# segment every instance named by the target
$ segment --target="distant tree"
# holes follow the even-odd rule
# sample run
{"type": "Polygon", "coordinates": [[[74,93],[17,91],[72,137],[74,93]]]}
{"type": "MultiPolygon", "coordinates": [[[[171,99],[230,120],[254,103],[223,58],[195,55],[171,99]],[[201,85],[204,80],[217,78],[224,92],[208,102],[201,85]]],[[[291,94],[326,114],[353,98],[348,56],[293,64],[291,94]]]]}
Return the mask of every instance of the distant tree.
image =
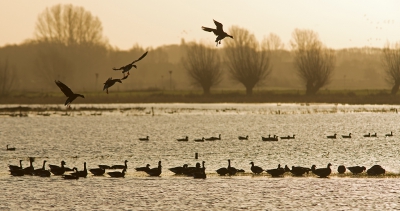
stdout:
{"type": "Polygon", "coordinates": [[[0,96],[6,95],[9,94],[10,91],[15,81],[15,76],[16,76],[15,72],[15,68],[10,68],[9,64],[8,63],[8,59],[7,59],[3,62],[0,61],[0,96]]]}
{"type": "Polygon", "coordinates": [[[264,37],[263,44],[261,45],[265,46],[265,48],[270,50],[273,51],[282,50],[284,47],[284,45],[281,40],[279,36],[273,33],[271,33],[266,37],[264,37]]]}
{"type": "Polygon", "coordinates": [[[387,43],[383,49],[382,60],[382,61],[386,75],[386,81],[391,85],[393,85],[391,92],[392,95],[394,95],[398,92],[400,85],[400,42],[397,42],[393,44],[387,43]]]}
{"type": "Polygon", "coordinates": [[[235,39],[227,41],[224,48],[226,53],[226,59],[228,66],[230,74],[233,80],[239,82],[245,86],[247,95],[251,95],[255,86],[265,80],[271,72],[270,55],[270,49],[268,49],[268,45],[264,45],[260,43],[256,40],[255,36],[245,29],[237,26],[232,26],[229,30],[234,38],[235,39]]]}
{"type": "Polygon", "coordinates": [[[295,29],[292,35],[291,45],[294,56],[294,62],[298,75],[305,85],[306,87],[306,95],[312,95],[317,93],[319,89],[327,85],[330,81],[332,77],[336,59],[335,52],[325,47],[319,39],[317,33],[311,30],[305,30],[295,29]]]}
{"type": "Polygon", "coordinates": [[[63,5],[59,4],[50,8],[46,8],[37,18],[35,33],[37,40],[41,41],[61,43],[67,46],[89,44],[105,44],[105,39],[102,34],[103,29],[100,20],[82,7],[77,7],[70,4],[68,5],[63,5]]]}
{"type": "Polygon", "coordinates": [[[218,54],[216,49],[209,47],[204,44],[200,43],[191,42],[191,43],[186,44],[186,57],[183,58],[183,64],[189,76],[192,80],[195,85],[201,86],[203,90],[203,94],[207,95],[210,94],[210,88],[220,83],[222,78],[222,71],[220,67],[220,58],[218,54]]]}

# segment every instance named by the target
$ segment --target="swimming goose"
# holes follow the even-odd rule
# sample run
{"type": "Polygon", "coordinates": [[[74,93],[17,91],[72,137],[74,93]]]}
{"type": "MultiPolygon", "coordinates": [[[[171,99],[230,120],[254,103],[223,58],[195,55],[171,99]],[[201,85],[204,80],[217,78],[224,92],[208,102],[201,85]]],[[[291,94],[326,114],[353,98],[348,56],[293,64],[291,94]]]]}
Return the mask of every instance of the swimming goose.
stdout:
{"type": "Polygon", "coordinates": [[[205,138],[204,140],[204,136],[202,139],[194,139],[195,142],[204,142],[205,138]]]}
{"type": "MultiPolygon", "coordinates": [[[[48,165],[50,169],[57,169],[58,167],[58,169],[62,167],[59,166],[50,164],[48,165]]],[[[64,162],[64,170],[67,171],[74,171],[74,170],[68,167],[65,167],[66,163],[63,161],[61,162],[64,162]]]]}
{"type": "Polygon", "coordinates": [[[126,168],[125,167],[122,171],[122,172],[115,171],[113,172],[107,172],[107,174],[111,177],[116,177],[116,178],[120,177],[124,177],[126,172],[126,168]]]}
{"type": "Polygon", "coordinates": [[[40,174],[42,171],[46,171],[45,168],[45,163],[48,161],[44,160],[43,163],[43,164],[42,168],[36,169],[33,171],[33,175],[38,176],[40,176],[40,174]]]}
{"type": "Polygon", "coordinates": [[[149,166],[150,168],[150,164],[147,164],[146,167],[138,167],[134,169],[137,171],[145,171],[150,169],[149,166]]]}
{"type": "Polygon", "coordinates": [[[354,166],[352,167],[347,167],[348,170],[354,174],[358,174],[361,173],[366,170],[366,167],[364,166],[354,166]]]}
{"type": "Polygon", "coordinates": [[[280,164],[278,164],[278,168],[274,169],[270,169],[266,170],[265,171],[273,177],[277,177],[281,176],[285,173],[285,169],[283,168],[282,168],[280,164]]]}
{"type": "Polygon", "coordinates": [[[377,176],[375,175],[385,174],[385,169],[384,169],[379,165],[375,165],[373,166],[369,169],[367,170],[367,174],[371,176],[377,176]]]}
{"type": "Polygon", "coordinates": [[[254,165],[254,162],[250,162],[251,166],[251,170],[253,173],[258,174],[262,173],[264,171],[261,167],[257,166],[254,165]]]}
{"type": "Polygon", "coordinates": [[[218,44],[221,44],[221,40],[225,38],[225,37],[229,37],[233,39],[233,36],[230,35],[223,31],[223,25],[215,20],[213,20],[216,26],[216,29],[206,27],[202,26],[202,29],[205,31],[209,32],[213,32],[217,37],[215,41],[216,42],[216,46],[218,46],[218,44]]]}
{"type": "Polygon", "coordinates": [[[9,169],[12,170],[16,170],[20,169],[20,171],[23,167],[22,166],[22,161],[24,160],[19,160],[20,166],[12,165],[8,165],[9,169]]]}
{"type": "Polygon", "coordinates": [[[377,133],[373,133],[375,134],[371,134],[371,137],[377,137],[377,133]]]}
{"type": "Polygon", "coordinates": [[[342,135],[342,138],[351,138],[351,133],[348,134],[350,135],[342,135]]]}
{"type": "Polygon", "coordinates": [[[179,141],[188,141],[188,136],[184,137],[186,138],[178,139],[175,140],[179,141]]]}
{"type": "Polygon", "coordinates": [[[34,169],[33,165],[34,159],[35,158],[30,157],[30,166],[23,169],[23,170],[26,176],[27,175],[33,175],[34,169]]]}
{"type": "Polygon", "coordinates": [[[272,138],[270,135],[267,137],[263,137],[262,135],[262,140],[265,141],[278,141],[278,136],[274,135],[272,138]]]}
{"type": "Polygon", "coordinates": [[[337,170],[339,174],[344,174],[346,170],[346,167],[343,165],[339,165],[337,170]]]}
{"type": "Polygon", "coordinates": [[[205,138],[206,141],[210,141],[221,140],[221,134],[219,134],[219,137],[215,137],[205,138]]]}
{"type": "Polygon", "coordinates": [[[365,135],[363,136],[365,137],[371,137],[371,134],[369,133],[365,135]]]}
{"type": "Polygon", "coordinates": [[[229,158],[228,161],[228,167],[227,167],[229,175],[235,175],[237,173],[237,169],[233,167],[231,167],[231,162],[229,158]]]}
{"type": "Polygon", "coordinates": [[[135,60],[132,62],[126,65],[119,68],[115,68],[114,66],[113,70],[118,71],[118,70],[122,70],[122,72],[125,78],[125,73],[126,71],[128,76],[129,75],[129,71],[132,67],[137,68],[137,66],[133,63],[135,63],[139,61],[145,57],[147,55],[148,51],[146,51],[139,59],[135,60]]]}
{"type": "Polygon", "coordinates": [[[69,87],[60,81],[55,80],[57,81],[55,81],[56,84],[61,90],[65,95],[67,97],[68,97],[65,103],[65,107],[66,106],[70,107],[70,104],[78,97],[86,98],[83,95],[74,93],[72,91],[69,87]]]}
{"type": "Polygon", "coordinates": [[[92,169],[89,169],[90,172],[95,176],[103,176],[105,172],[105,169],[103,168],[96,168],[92,169]]]}
{"type": "Polygon", "coordinates": [[[301,176],[306,173],[308,174],[311,170],[310,168],[297,166],[298,167],[292,166],[292,169],[289,171],[295,176],[301,176]]]}
{"type": "Polygon", "coordinates": [[[286,136],[280,138],[282,139],[295,139],[295,135],[291,136],[290,135],[286,136]]]}
{"type": "Polygon", "coordinates": [[[387,134],[384,136],[388,137],[393,136],[393,132],[391,130],[390,134],[387,134]]]}
{"type": "Polygon", "coordinates": [[[247,136],[243,137],[245,136],[238,136],[238,139],[241,140],[248,140],[248,134],[247,136]]]}
{"type": "Polygon", "coordinates": [[[313,173],[321,178],[325,178],[329,176],[331,174],[331,170],[330,168],[331,164],[329,163],[327,166],[327,168],[322,168],[316,169],[316,166],[314,165],[312,165],[311,169],[313,173]]]}
{"type": "Polygon", "coordinates": [[[205,167],[205,161],[202,161],[202,166],[201,168],[199,163],[196,164],[197,169],[196,167],[196,171],[193,172],[193,178],[198,179],[204,179],[206,178],[205,167]]]}
{"type": "Polygon", "coordinates": [[[162,172],[162,170],[161,161],[158,162],[158,166],[157,168],[153,168],[145,171],[149,176],[159,176],[162,172]]]}
{"type": "Polygon", "coordinates": [[[84,162],[84,170],[82,171],[76,171],[75,173],[71,173],[71,175],[76,175],[77,176],[86,178],[88,173],[87,174],[86,162],[84,162]]]}
{"type": "Polygon", "coordinates": [[[327,136],[328,139],[336,139],[337,134],[336,133],[333,135],[327,136]]]}
{"type": "Polygon", "coordinates": [[[9,151],[14,151],[17,149],[14,147],[9,147],[11,148],[7,147],[10,145],[6,145],[6,150],[9,151]]]}
{"type": "Polygon", "coordinates": [[[78,170],[75,166],[74,169],[73,167],[74,173],[72,173],[69,175],[62,175],[63,178],[67,180],[70,180],[75,179],[75,180],[79,179],[78,170]]]}
{"type": "Polygon", "coordinates": [[[22,169],[12,169],[14,170],[9,170],[11,175],[14,176],[24,176],[25,175],[25,171],[22,169]]]}
{"type": "Polygon", "coordinates": [[[125,160],[124,163],[124,165],[115,165],[111,166],[111,169],[122,169],[127,168],[125,169],[129,168],[127,166],[127,162],[129,161],[125,160]]]}
{"type": "Polygon", "coordinates": [[[140,141],[149,141],[149,136],[144,137],[146,138],[139,138],[140,141]]]}
{"type": "Polygon", "coordinates": [[[104,84],[103,91],[106,90],[107,95],[108,93],[108,89],[112,86],[117,82],[122,83],[121,79],[112,79],[112,77],[111,77],[110,78],[109,77],[105,83],[104,84]]]}
{"type": "MultiPolygon", "coordinates": [[[[55,168],[54,165],[50,165],[49,164],[50,168],[50,172],[54,174],[55,175],[62,175],[66,172],[65,171],[64,165],[67,164],[63,161],[61,161],[61,167],[57,168],[55,168]],[[50,167],[52,166],[54,167],[50,167]]],[[[58,167],[57,165],[56,167],[58,167]]]]}
{"type": "Polygon", "coordinates": [[[224,176],[229,173],[228,169],[224,167],[217,169],[216,171],[220,176],[224,176]]]}
{"type": "Polygon", "coordinates": [[[184,174],[184,173],[188,168],[188,164],[184,164],[183,166],[180,166],[167,169],[176,174],[184,174]]]}

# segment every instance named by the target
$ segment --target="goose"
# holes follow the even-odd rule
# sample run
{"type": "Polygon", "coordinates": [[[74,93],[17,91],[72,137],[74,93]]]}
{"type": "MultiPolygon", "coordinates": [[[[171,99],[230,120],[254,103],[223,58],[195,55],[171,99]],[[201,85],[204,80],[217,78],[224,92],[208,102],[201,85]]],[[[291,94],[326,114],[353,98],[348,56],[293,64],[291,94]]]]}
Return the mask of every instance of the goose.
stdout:
{"type": "Polygon", "coordinates": [[[66,180],[70,180],[75,179],[75,180],[79,179],[78,170],[75,166],[73,169],[75,173],[68,175],[62,175],[62,177],[66,180]]]}
{"type": "Polygon", "coordinates": [[[129,161],[125,160],[124,163],[124,165],[115,165],[111,166],[111,169],[120,169],[129,168],[127,166],[127,162],[129,161]]]}
{"type": "Polygon", "coordinates": [[[387,134],[384,136],[389,137],[393,136],[393,132],[391,130],[390,134],[387,134]]]}
{"type": "Polygon", "coordinates": [[[237,173],[237,169],[233,167],[231,167],[231,161],[232,160],[228,159],[228,165],[227,170],[228,168],[229,175],[235,175],[237,173]]]}
{"type": "Polygon", "coordinates": [[[60,81],[55,80],[57,81],[55,81],[56,84],[61,90],[65,95],[67,97],[68,97],[64,105],[70,107],[70,104],[78,97],[86,98],[84,96],[84,95],[74,93],[69,87],[60,81]]]}
{"type": "Polygon", "coordinates": [[[222,168],[220,168],[215,171],[221,176],[224,176],[229,173],[228,169],[224,167],[222,168]]]}
{"type": "Polygon", "coordinates": [[[372,137],[377,137],[377,133],[375,133],[370,136],[372,137]]]}
{"type": "Polygon", "coordinates": [[[122,171],[122,172],[115,171],[113,172],[107,172],[107,174],[111,177],[124,177],[126,172],[126,168],[125,167],[122,171]]]}
{"type": "Polygon", "coordinates": [[[254,162],[250,162],[251,166],[251,170],[253,173],[258,174],[262,173],[264,171],[261,167],[257,166],[254,165],[254,162]]]}
{"type": "Polygon", "coordinates": [[[12,169],[14,170],[9,170],[11,175],[14,176],[24,176],[25,175],[25,171],[22,169],[12,169]]]}
{"type": "Polygon", "coordinates": [[[348,134],[350,135],[342,135],[342,138],[351,138],[351,133],[348,134]]]}
{"type": "Polygon", "coordinates": [[[268,137],[263,137],[262,135],[262,140],[265,141],[278,141],[278,136],[274,135],[272,138],[269,134],[268,137]]]}
{"type": "Polygon", "coordinates": [[[20,169],[20,171],[23,167],[22,166],[22,161],[24,160],[19,160],[20,165],[19,166],[13,165],[8,165],[9,169],[12,170],[16,170],[20,169]]]}
{"type": "Polygon", "coordinates": [[[203,136],[202,139],[194,139],[195,142],[205,142],[203,141],[205,140],[203,136]]]}
{"type": "Polygon", "coordinates": [[[129,75],[129,71],[132,67],[137,68],[137,67],[134,63],[138,62],[139,61],[145,57],[147,55],[148,51],[146,51],[139,59],[135,60],[132,62],[126,65],[119,68],[114,68],[116,67],[112,68],[112,69],[116,71],[121,70],[122,70],[122,72],[125,78],[125,73],[126,71],[128,76],[129,75]]]}
{"type": "Polygon", "coordinates": [[[285,169],[280,167],[282,166],[279,164],[278,163],[278,168],[274,169],[270,169],[266,170],[265,171],[273,177],[277,177],[281,176],[285,173],[285,169]]]}
{"type": "Polygon", "coordinates": [[[105,172],[105,169],[103,168],[96,168],[92,169],[89,169],[90,172],[95,176],[103,176],[105,172]]]}
{"type": "Polygon", "coordinates": [[[216,29],[206,27],[202,26],[202,29],[205,31],[209,32],[213,32],[217,37],[215,41],[216,42],[216,46],[218,46],[218,44],[221,44],[221,40],[225,38],[225,37],[229,37],[233,39],[233,36],[230,35],[223,31],[223,24],[215,20],[213,20],[215,25],[216,25],[216,29]]]}
{"type": "Polygon", "coordinates": [[[176,174],[184,174],[184,173],[188,168],[188,164],[184,164],[183,166],[180,166],[167,169],[176,174]]]}
{"type": "Polygon", "coordinates": [[[146,167],[138,167],[134,169],[137,171],[145,171],[150,169],[149,166],[150,168],[150,164],[147,164],[146,167]]]}
{"type": "Polygon", "coordinates": [[[21,170],[23,170],[25,175],[33,175],[34,169],[33,165],[34,159],[32,158],[28,159],[30,160],[30,166],[23,169],[21,170]]]}
{"type": "Polygon", "coordinates": [[[48,165],[50,166],[50,172],[54,174],[55,175],[62,175],[66,172],[65,171],[64,165],[67,164],[63,161],[61,161],[61,167],[57,168],[53,167],[53,169],[51,166],[53,165],[48,165]]]}
{"type": "Polygon", "coordinates": [[[14,151],[17,149],[14,147],[9,147],[9,145],[6,145],[6,150],[9,151],[14,151]]]}
{"type": "Polygon", "coordinates": [[[176,139],[178,141],[188,141],[188,136],[184,137],[186,138],[176,139]]]}
{"type": "Polygon", "coordinates": [[[38,176],[40,176],[42,171],[47,171],[45,169],[45,165],[47,161],[45,160],[44,159],[42,168],[36,169],[33,171],[33,175],[38,176]]]}
{"type": "Polygon", "coordinates": [[[343,165],[339,165],[337,170],[339,174],[344,174],[346,171],[346,167],[343,165]]]}
{"type": "Polygon", "coordinates": [[[310,168],[297,166],[296,168],[296,166],[292,166],[292,169],[289,171],[295,176],[301,176],[306,173],[308,174],[311,170],[310,168]]]}
{"type": "Polygon", "coordinates": [[[219,134],[219,137],[215,137],[205,138],[206,141],[210,141],[221,140],[221,134],[219,134]]]}
{"type": "Polygon", "coordinates": [[[371,176],[376,176],[381,174],[385,174],[385,169],[384,169],[379,165],[375,165],[373,166],[369,169],[367,170],[367,174],[371,176]]]}
{"type": "Polygon", "coordinates": [[[329,176],[331,174],[331,170],[330,168],[331,164],[329,163],[327,166],[327,168],[322,168],[316,169],[316,166],[314,165],[312,165],[311,169],[313,173],[321,178],[325,178],[329,176]]]}
{"type": "Polygon", "coordinates": [[[365,137],[371,137],[371,134],[369,133],[365,135],[363,136],[365,137]]]}
{"type": "Polygon", "coordinates": [[[193,176],[193,174],[200,166],[198,167],[197,165],[199,165],[201,164],[197,163],[196,162],[196,166],[193,167],[185,167],[187,168],[183,169],[182,174],[186,175],[187,176],[193,176]]]}
{"type": "Polygon", "coordinates": [[[291,136],[289,135],[285,137],[281,137],[281,139],[295,139],[295,135],[291,136]]]}
{"type": "Polygon", "coordinates": [[[358,174],[361,173],[366,170],[366,167],[364,166],[353,166],[351,167],[347,167],[348,170],[354,174],[358,174]]]}
{"type": "Polygon", "coordinates": [[[108,89],[112,86],[117,82],[122,83],[121,79],[112,79],[112,77],[111,77],[110,78],[109,77],[105,83],[104,84],[103,91],[106,90],[107,95],[108,93],[108,89]]]}
{"type": "Polygon", "coordinates": [[[162,172],[162,170],[161,161],[158,162],[158,166],[157,168],[153,168],[145,171],[149,176],[159,176],[162,172]]]}
{"type": "MultiPolygon", "coordinates": [[[[49,168],[52,169],[56,169],[59,168],[57,169],[62,168],[60,166],[49,164],[49,168]]],[[[67,171],[74,171],[74,170],[68,167],[65,167],[66,163],[63,161],[61,162],[64,162],[64,170],[67,171]]]]}
{"type": "Polygon", "coordinates": [[[245,136],[238,136],[238,139],[241,140],[248,140],[248,134],[247,136],[243,137],[245,136]]]}
{"type": "Polygon", "coordinates": [[[82,171],[76,171],[75,173],[71,173],[71,175],[75,175],[79,177],[83,177],[86,178],[88,173],[87,174],[86,162],[84,162],[84,170],[82,171]]]}
{"type": "Polygon", "coordinates": [[[202,161],[202,166],[200,169],[200,164],[198,163],[196,164],[196,168],[198,165],[198,169],[197,167],[196,170],[193,174],[193,178],[198,179],[204,179],[206,178],[205,167],[205,161],[202,161]]]}
{"type": "Polygon", "coordinates": [[[146,138],[139,138],[140,141],[149,141],[149,136],[144,137],[146,138]]]}
{"type": "Polygon", "coordinates": [[[327,136],[328,139],[336,139],[337,134],[335,133],[336,134],[327,136]]]}

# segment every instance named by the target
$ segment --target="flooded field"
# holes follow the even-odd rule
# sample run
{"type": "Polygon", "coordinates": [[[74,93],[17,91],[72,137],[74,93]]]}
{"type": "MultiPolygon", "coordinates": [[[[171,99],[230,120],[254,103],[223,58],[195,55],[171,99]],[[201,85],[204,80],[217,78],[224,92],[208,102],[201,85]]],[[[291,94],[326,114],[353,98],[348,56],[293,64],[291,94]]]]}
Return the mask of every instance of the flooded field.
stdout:
{"type": "Polygon", "coordinates": [[[6,194],[0,195],[0,210],[189,210],[239,210],[243,209],[258,210],[366,210],[399,209],[400,175],[399,148],[400,116],[397,112],[398,106],[386,105],[343,105],[323,104],[319,105],[293,104],[124,104],[94,105],[72,105],[73,109],[66,111],[62,106],[46,105],[0,105],[0,146],[4,147],[0,156],[0,184],[6,194]],[[24,167],[29,166],[29,157],[35,157],[34,168],[40,168],[44,159],[49,164],[59,165],[63,159],[68,167],[83,168],[83,162],[87,162],[88,168],[97,168],[98,164],[113,165],[128,160],[128,169],[125,178],[96,177],[92,176],[71,181],[64,180],[59,176],[44,178],[31,176],[15,177],[9,175],[7,164],[17,165],[22,158],[24,167]],[[311,174],[303,177],[294,177],[287,173],[281,178],[272,178],[266,173],[254,177],[250,172],[250,161],[265,169],[276,168],[278,164],[291,166],[324,167],[331,162],[333,174],[327,179],[318,178],[311,174]],[[337,166],[342,165],[349,166],[362,165],[368,168],[377,163],[387,170],[386,176],[370,177],[365,174],[358,176],[337,174],[337,166]],[[208,179],[198,180],[188,177],[174,175],[167,169],[188,163],[192,166],[204,160],[208,179]],[[155,168],[161,159],[163,172],[160,177],[150,177],[133,169],[148,164],[155,168]],[[218,176],[214,170],[226,166],[229,158],[233,167],[246,170],[236,176],[218,176]],[[286,136],[295,134],[296,138],[274,142],[261,141],[261,137],[271,135],[286,136]],[[195,142],[192,140],[220,135],[222,140],[195,142]],[[6,151],[6,144],[16,147],[16,151],[6,151]],[[325,137],[337,133],[339,139],[328,139],[325,137]],[[189,137],[188,142],[179,142],[175,139],[189,137]],[[363,137],[369,133],[377,133],[377,137],[363,137]],[[249,140],[238,140],[238,136],[248,136],[249,140]],[[352,133],[351,140],[340,137],[352,133]],[[139,141],[139,138],[149,136],[149,141],[139,141]],[[394,136],[384,137],[392,131],[394,136]],[[199,153],[199,158],[195,160],[195,153],[199,153]]]}

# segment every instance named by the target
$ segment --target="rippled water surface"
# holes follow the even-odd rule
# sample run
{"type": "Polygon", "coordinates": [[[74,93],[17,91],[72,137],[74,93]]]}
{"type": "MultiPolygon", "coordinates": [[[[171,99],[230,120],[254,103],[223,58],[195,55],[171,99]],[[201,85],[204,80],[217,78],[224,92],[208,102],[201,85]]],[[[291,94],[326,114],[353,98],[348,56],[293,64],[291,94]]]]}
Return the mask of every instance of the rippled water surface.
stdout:
{"type": "MultiPolygon", "coordinates": [[[[276,104],[116,104],[112,105],[74,105],[76,110],[60,111],[48,105],[29,105],[33,107],[50,108],[45,111],[3,112],[0,117],[0,146],[4,146],[0,158],[0,182],[3,192],[0,196],[0,210],[189,210],[239,210],[243,209],[260,210],[365,210],[400,209],[400,167],[399,156],[400,115],[396,113],[397,106],[373,106],[276,104]],[[29,166],[28,157],[35,157],[34,167],[40,168],[44,159],[50,164],[60,165],[61,160],[66,161],[68,167],[77,167],[81,170],[85,161],[89,168],[96,168],[98,164],[123,164],[123,160],[128,160],[128,170],[124,179],[90,176],[74,181],[64,180],[58,176],[43,178],[30,176],[13,177],[8,174],[8,164],[17,165],[20,159],[24,160],[22,165],[29,166]],[[327,179],[317,178],[311,174],[304,177],[292,177],[289,173],[281,178],[272,178],[266,173],[256,177],[249,173],[251,160],[265,169],[276,168],[278,164],[325,167],[328,163],[332,163],[333,174],[327,179]],[[373,177],[335,174],[339,165],[363,165],[368,168],[376,164],[383,166],[388,172],[387,176],[373,177]],[[187,163],[192,166],[204,160],[206,166],[207,180],[197,180],[189,177],[175,176],[167,169],[187,163]],[[134,167],[144,166],[148,163],[155,168],[160,159],[164,170],[160,177],[148,177],[145,173],[135,172],[134,167]],[[218,176],[214,170],[227,166],[227,159],[231,159],[233,166],[247,172],[236,176],[218,176]],[[296,134],[296,139],[265,142],[260,138],[269,134],[283,136],[296,134]],[[222,141],[193,142],[198,138],[214,136],[222,135],[222,141]],[[325,137],[335,133],[340,136],[352,133],[352,138],[331,140],[325,137]],[[377,132],[378,138],[363,138],[364,134],[377,132]],[[6,144],[16,147],[16,151],[5,151],[6,144]],[[179,142],[175,139],[189,136],[189,142],[179,142]],[[139,141],[138,137],[151,137],[148,142],[139,141]],[[249,135],[249,140],[241,141],[236,138],[249,135]],[[23,114],[28,117],[9,117],[14,114],[23,114]],[[384,137],[391,131],[395,133],[393,137],[384,137]],[[199,154],[199,160],[194,159],[195,153],[199,154]]],[[[13,107],[4,104],[1,108],[13,107]]]]}

